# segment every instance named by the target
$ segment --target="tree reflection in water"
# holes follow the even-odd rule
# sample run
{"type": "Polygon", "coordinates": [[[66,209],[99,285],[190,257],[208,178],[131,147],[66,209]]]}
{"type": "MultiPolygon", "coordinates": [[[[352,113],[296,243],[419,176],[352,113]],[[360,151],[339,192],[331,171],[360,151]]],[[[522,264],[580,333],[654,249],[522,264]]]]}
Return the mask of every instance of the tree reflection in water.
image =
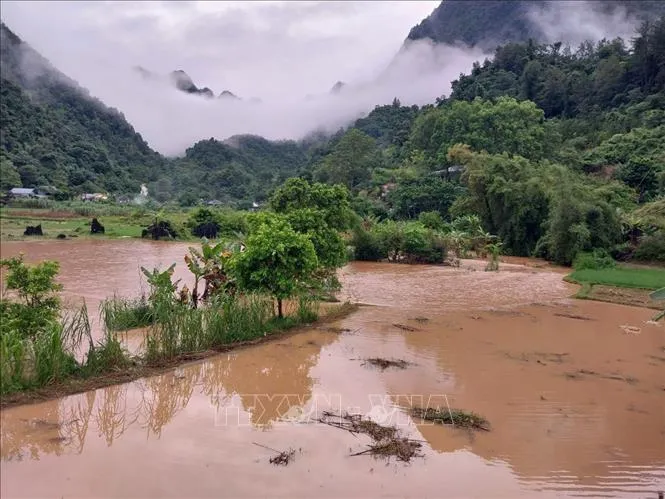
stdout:
{"type": "Polygon", "coordinates": [[[337,339],[337,334],[317,331],[294,336],[285,341],[266,344],[187,366],[166,374],[33,405],[29,405],[8,409],[2,412],[0,430],[0,457],[4,460],[38,459],[43,455],[81,454],[90,430],[95,432],[110,446],[130,428],[137,427],[145,429],[147,439],[153,437],[160,438],[164,429],[175,416],[188,405],[193,396],[199,395],[207,398],[215,410],[229,406],[234,399],[239,400],[252,425],[266,427],[282,417],[293,408],[305,406],[311,398],[313,381],[309,374],[312,367],[317,363],[322,347],[330,344],[337,339]]]}

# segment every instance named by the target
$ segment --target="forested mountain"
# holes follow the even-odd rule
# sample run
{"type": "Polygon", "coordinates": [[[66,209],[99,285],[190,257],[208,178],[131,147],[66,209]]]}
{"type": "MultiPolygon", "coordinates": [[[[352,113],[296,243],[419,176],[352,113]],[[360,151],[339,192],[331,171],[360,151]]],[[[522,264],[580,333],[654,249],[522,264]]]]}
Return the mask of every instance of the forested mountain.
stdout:
{"type": "Polygon", "coordinates": [[[258,136],[242,135],[232,137],[224,141],[220,141],[213,138],[201,141],[187,149],[185,157],[173,160],[173,182],[162,181],[160,185],[155,185],[153,191],[159,200],[177,199],[183,204],[194,204],[200,199],[216,199],[227,204],[243,200],[245,205],[251,205],[252,201],[260,201],[265,198],[269,190],[283,183],[286,179],[295,175],[307,164],[306,146],[293,141],[270,141],[258,136]]]}
{"type": "Polygon", "coordinates": [[[508,254],[543,256],[568,265],[577,252],[602,247],[620,258],[635,254],[639,258],[665,260],[665,23],[665,16],[642,25],[629,45],[621,39],[583,44],[577,51],[560,44],[512,43],[497,48],[494,59],[476,63],[470,72],[452,83],[452,95],[420,108],[402,106],[397,100],[391,105],[376,107],[368,116],[357,121],[348,131],[334,135],[325,146],[319,145],[307,172],[311,178],[344,183],[355,194],[354,208],[370,219],[413,219],[431,211],[444,220],[467,215],[478,216],[484,229],[500,236],[508,254]]]}
{"type": "MultiPolygon", "coordinates": [[[[273,142],[256,136],[235,136],[223,142],[213,139],[200,141],[187,150],[184,158],[168,159],[153,151],[118,111],[107,107],[72,80],[65,76],[2,24],[0,66],[2,74],[0,108],[0,188],[53,186],[66,193],[106,191],[113,193],[137,193],[142,182],[148,184],[150,193],[161,202],[180,199],[185,203],[194,203],[202,199],[218,199],[228,203],[243,200],[247,203],[262,199],[267,191],[297,173],[306,163],[305,146],[292,141],[273,142]]],[[[183,71],[175,71],[171,76],[182,91],[212,96],[210,89],[197,89],[183,71]]],[[[233,93],[224,90],[219,98],[237,99],[233,93]]],[[[136,68],[147,77],[152,76],[147,70],[136,68]]]]}
{"type": "MultiPolygon", "coordinates": [[[[570,15],[576,15],[571,9],[577,2],[561,0],[443,0],[441,4],[425,19],[410,31],[406,40],[430,39],[434,42],[448,44],[460,43],[492,49],[501,44],[509,42],[525,42],[531,39],[538,41],[546,41],[542,27],[534,18],[534,13],[550,10],[563,12],[570,11],[570,15]]],[[[665,13],[665,3],[658,0],[631,1],[627,0],[596,0],[586,2],[588,8],[600,13],[611,14],[620,10],[641,20],[665,13]]],[[[570,17],[562,16],[562,22],[574,22],[570,17]]]]}
{"type": "Polygon", "coordinates": [[[55,68],[2,24],[0,30],[1,97],[0,102],[0,178],[3,189],[22,185],[29,187],[48,185],[76,191],[137,191],[140,183],[152,181],[167,173],[168,163],[149,146],[117,110],[109,108],[55,68]]]}

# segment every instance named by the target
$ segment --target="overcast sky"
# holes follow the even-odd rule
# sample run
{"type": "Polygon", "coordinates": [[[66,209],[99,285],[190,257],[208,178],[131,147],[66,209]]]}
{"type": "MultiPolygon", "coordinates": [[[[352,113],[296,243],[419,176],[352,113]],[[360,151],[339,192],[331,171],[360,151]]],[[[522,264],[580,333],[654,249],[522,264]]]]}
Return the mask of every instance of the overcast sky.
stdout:
{"type": "Polygon", "coordinates": [[[338,80],[353,80],[368,74],[385,64],[397,52],[410,29],[428,15],[439,3],[435,1],[380,2],[283,1],[214,2],[210,1],[112,2],[52,2],[2,1],[2,17],[9,27],[64,72],[85,86],[95,87],[90,68],[117,68],[141,65],[156,72],[167,73],[175,69],[184,69],[199,87],[209,86],[218,95],[224,88],[246,97],[256,96],[269,99],[285,94],[305,94],[325,92],[338,80]]]}
{"type": "MultiPolygon", "coordinates": [[[[195,2],[173,1],[149,2],[112,2],[2,1],[1,16],[9,28],[66,74],[108,105],[119,109],[152,147],[167,155],[178,155],[198,140],[214,137],[221,140],[235,134],[252,133],[272,139],[299,138],[315,129],[336,130],[382,104],[388,104],[397,96],[403,104],[426,104],[449,92],[451,81],[470,71],[473,63],[491,55],[476,49],[435,45],[426,40],[413,43],[394,60],[410,29],[431,13],[439,1],[381,1],[195,2]],[[144,81],[132,67],[139,65],[163,76],[175,69],[185,70],[199,87],[209,87],[217,94],[227,89],[245,99],[239,102],[220,99],[210,100],[176,91],[166,80],[144,81]],[[329,95],[329,89],[339,80],[349,83],[340,95],[329,95]],[[252,97],[263,99],[261,105],[249,102],[252,97]],[[390,71],[383,72],[391,61],[390,71]]],[[[553,40],[563,39],[573,41],[632,31],[632,21],[620,15],[599,18],[591,2],[572,1],[538,13],[540,3],[534,3],[536,20],[553,40]]]]}

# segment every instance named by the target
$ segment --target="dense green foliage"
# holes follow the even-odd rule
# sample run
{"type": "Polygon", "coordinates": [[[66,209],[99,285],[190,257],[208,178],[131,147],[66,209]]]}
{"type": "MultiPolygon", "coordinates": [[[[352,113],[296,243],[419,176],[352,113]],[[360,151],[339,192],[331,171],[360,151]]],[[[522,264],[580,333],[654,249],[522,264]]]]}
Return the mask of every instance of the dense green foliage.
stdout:
{"type": "Polygon", "coordinates": [[[0,311],[2,318],[0,322],[0,331],[4,332],[15,330],[26,336],[35,336],[46,331],[57,321],[60,308],[60,300],[57,293],[62,289],[62,285],[57,284],[54,280],[59,270],[59,263],[51,261],[45,261],[31,267],[25,264],[22,255],[8,259],[0,260],[0,267],[7,272],[6,277],[6,292],[14,293],[18,299],[13,301],[4,300],[0,301],[0,311]]]}
{"type": "MultiPolygon", "coordinates": [[[[629,46],[620,40],[585,43],[575,52],[561,45],[511,44],[498,48],[493,60],[474,65],[473,71],[454,82],[451,96],[419,110],[413,119],[403,120],[412,110],[398,105],[380,106],[355,125],[364,130],[372,130],[384,151],[382,165],[372,171],[369,180],[355,188],[354,208],[363,216],[412,220],[427,212],[437,212],[444,221],[465,214],[477,214],[485,231],[498,235],[507,254],[542,256],[562,264],[571,264],[576,254],[598,248],[610,251],[615,258],[665,261],[662,206],[665,184],[665,58],[665,17],[643,24],[629,46]],[[384,138],[394,135],[393,125],[402,133],[410,122],[409,139],[389,144],[384,138]]],[[[356,231],[356,240],[364,242],[355,254],[374,256],[378,250],[370,243],[371,235],[356,231]]],[[[423,219],[431,226],[440,223],[429,214],[423,219]]]]}
{"type": "Polygon", "coordinates": [[[264,201],[270,190],[278,186],[305,166],[307,159],[304,147],[293,141],[272,142],[260,137],[246,135],[234,137],[223,142],[214,139],[204,140],[187,149],[184,157],[173,161],[173,179],[178,181],[163,182],[163,187],[154,186],[153,190],[157,189],[156,195],[161,196],[163,201],[175,198],[183,204],[195,204],[202,199],[215,199],[225,204],[229,204],[241,200],[245,200],[237,207],[250,209],[252,201],[264,201]]]}
{"type": "MultiPolygon", "coordinates": [[[[132,179],[113,166],[131,164],[109,158],[110,169],[100,168],[97,179],[109,172],[109,183],[86,184],[54,176],[70,170],[36,159],[36,148],[27,153],[35,168],[25,166],[18,149],[31,147],[33,136],[48,136],[47,130],[76,129],[66,124],[50,125],[45,122],[21,123],[63,106],[62,118],[79,104],[67,102],[53,78],[27,82],[17,70],[16,55],[11,49],[3,52],[11,70],[2,74],[12,82],[2,90],[14,95],[3,112],[2,186],[7,188],[20,178],[24,186],[50,182],[77,190],[101,186],[122,193],[124,186],[147,182],[154,200],[190,206],[215,197],[222,205],[254,209],[253,202],[266,202],[296,234],[305,235],[316,251],[318,270],[332,270],[344,262],[344,243],[339,233],[352,228],[356,257],[370,258],[408,251],[399,241],[412,234],[414,260],[427,261],[441,246],[432,234],[456,234],[450,220],[476,215],[483,232],[497,235],[504,253],[542,256],[559,263],[571,264],[578,253],[602,248],[618,259],[665,260],[662,208],[665,180],[665,17],[652,17],[628,44],[621,39],[583,44],[575,50],[558,43],[543,46],[533,41],[500,46],[492,59],[474,64],[470,72],[452,83],[452,95],[425,107],[404,106],[396,99],[389,105],[379,106],[348,128],[329,137],[316,133],[299,142],[273,142],[254,136],[237,136],[225,141],[203,140],[187,150],[184,157],[164,162],[149,175],[131,163],[132,179]],[[352,210],[365,219],[376,219],[372,227],[353,224],[352,210]],[[41,111],[21,110],[23,105],[40,106],[41,111]]],[[[527,2],[496,2],[472,22],[457,26],[454,37],[475,44],[482,20],[511,16],[519,20],[505,26],[505,37],[518,40],[532,29],[519,22],[527,2]]],[[[210,207],[193,212],[187,226],[199,236],[204,235],[197,227],[211,226],[226,236],[253,233],[251,218],[210,207]]],[[[458,16],[470,15],[458,1],[438,8],[432,17],[439,24],[443,10],[458,16]]],[[[80,164],[94,169],[100,156],[83,156],[80,164]]],[[[448,236],[447,247],[463,250],[462,238],[448,236]]],[[[133,150],[109,137],[115,154],[133,150]]],[[[656,5],[636,7],[625,5],[636,12],[657,12],[656,5]]],[[[445,42],[450,25],[432,37],[445,42]]],[[[483,2],[468,2],[469,13],[483,2]]],[[[96,127],[111,122],[98,117],[96,127]]],[[[117,132],[125,129],[119,124],[111,128],[117,132]]],[[[606,2],[596,8],[609,8],[606,2]]]]}

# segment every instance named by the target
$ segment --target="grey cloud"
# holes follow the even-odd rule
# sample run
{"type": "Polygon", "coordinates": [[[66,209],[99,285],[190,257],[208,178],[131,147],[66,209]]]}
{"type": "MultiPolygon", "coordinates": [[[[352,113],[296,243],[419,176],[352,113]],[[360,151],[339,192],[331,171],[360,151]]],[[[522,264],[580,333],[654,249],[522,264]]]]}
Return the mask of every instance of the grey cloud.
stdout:
{"type": "Polygon", "coordinates": [[[409,45],[388,72],[382,72],[397,53],[408,30],[437,5],[437,1],[426,4],[389,2],[286,2],[271,4],[229,6],[221,11],[205,11],[210,7],[187,3],[84,3],[64,4],[3,2],[3,17],[11,29],[107,105],[118,108],[153,147],[167,154],[178,154],[198,140],[211,137],[222,139],[235,134],[252,133],[275,139],[300,137],[316,128],[334,130],[378,105],[390,103],[397,96],[405,104],[425,104],[448,91],[452,80],[486,54],[459,48],[435,47],[425,41],[409,45]],[[166,80],[146,81],[130,68],[139,65],[163,75],[175,69],[184,69],[199,87],[211,87],[217,94],[227,89],[242,97],[243,101],[209,100],[175,91],[166,80]],[[338,79],[349,83],[339,95],[331,96],[327,92],[338,79]],[[263,104],[249,103],[250,97],[261,97],[263,104]]]}
{"type": "Polygon", "coordinates": [[[566,40],[571,46],[576,46],[587,40],[597,41],[606,38],[611,39],[617,37],[628,39],[634,34],[639,21],[635,16],[630,15],[624,7],[613,3],[611,12],[603,10],[603,6],[607,7],[606,3],[579,0],[581,1],[562,1],[544,2],[531,9],[529,17],[540,29],[547,40],[551,42],[566,40]]]}

